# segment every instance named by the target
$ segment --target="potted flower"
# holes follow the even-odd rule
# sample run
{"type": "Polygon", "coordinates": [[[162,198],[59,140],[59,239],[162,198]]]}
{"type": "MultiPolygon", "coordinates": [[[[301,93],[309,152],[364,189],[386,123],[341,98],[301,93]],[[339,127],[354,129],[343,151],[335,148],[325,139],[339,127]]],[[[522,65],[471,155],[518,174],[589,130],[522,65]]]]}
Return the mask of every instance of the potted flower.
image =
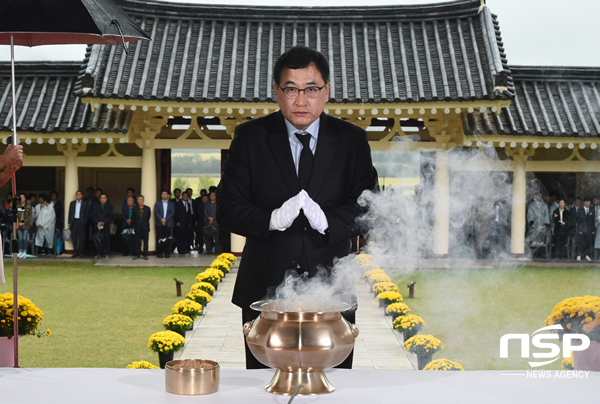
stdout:
{"type": "Polygon", "coordinates": [[[189,316],[180,314],[173,314],[168,316],[163,320],[163,324],[166,330],[172,331],[176,332],[185,337],[185,332],[193,328],[193,320],[189,316]]]}
{"type": "Polygon", "coordinates": [[[187,316],[194,320],[202,313],[202,305],[194,301],[187,299],[185,299],[178,302],[173,306],[172,313],[175,314],[179,314],[187,316]]]}
{"type": "Polygon", "coordinates": [[[130,364],[126,366],[126,369],[160,369],[160,368],[147,361],[141,360],[143,361],[135,361],[130,364]]]}
{"type": "Polygon", "coordinates": [[[403,299],[400,293],[391,291],[387,291],[389,292],[382,292],[377,295],[376,299],[379,304],[385,307],[390,304],[402,302],[403,299]]]}
{"type": "Polygon", "coordinates": [[[551,331],[558,333],[561,341],[564,334],[569,333],[584,334],[588,336],[590,340],[590,347],[583,351],[574,351],[574,365],[576,370],[585,370],[600,371],[600,341],[600,297],[596,296],[585,296],[566,299],[557,304],[550,315],[545,321],[545,325],[549,326],[557,324],[563,328],[551,331]]]}
{"type": "Polygon", "coordinates": [[[376,273],[370,276],[369,276],[368,280],[369,284],[373,285],[377,283],[384,282],[391,282],[391,278],[387,275],[384,273],[376,273]]]}
{"type": "Polygon", "coordinates": [[[215,291],[215,287],[211,284],[207,282],[199,282],[193,285],[192,285],[191,289],[192,291],[197,290],[202,290],[206,292],[210,295],[212,296],[213,295],[215,291]]]}
{"type": "Polygon", "coordinates": [[[421,317],[414,315],[405,315],[397,318],[393,322],[393,326],[398,332],[402,333],[404,337],[404,341],[406,341],[416,334],[425,326],[425,322],[421,317]]]}
{"type": "Polygon", "coordinates": [[[571,356],[568,358],[563,359],[561,363],[561,369],[564,370],[575,370],[573,356],[573,352],[571,352],[571,356]]]}
{"type": "Polygon", "coordinates": [[[173,360],[174,353],[184,347],[186,341],[184,337],[177,333],[172,331],[163,331],[152,334],[150,337],[148,344],[148,349],[158,353],[159,357],[160,368],[163,369],[168,362],[173,360]]]}
{"type": "Polygon", "coordinates": [[[433,354],[443,348],[442,342],[431,335],[416,335],[408,339],[404,344],[404,349],[417,355],[418,365],[418,370],[423,370],[426,365],[431,362],[433,354]]]}
{"type": "Polygon", "coordinates": [[[237,259],[235,255],[230,253],[223,253],[219,255],[218,254],[217,259],[223,259],[228,261],[231,263],[235,262],[237,259]]]}
{"type": "Polygon", "coordinates": [[[217,268],[209,267],[203,272],[206,273],[211,273],[216,274],[219,278],[219,282],[221,282],[225,275],[224,271],[221,270],[217,268]]]}
{"type": "Polygon", "coordinates": [[[374,260],[373,256],[369,254],[366,254],[362,253],[364,254],[359,254],[355,256],[355,259],[361,263],[362,264],[368,263],[366,264],[368,264],[373,262],[374,260]]]}
{"type": "Polygon", "coordinates": [[[383,292],[398,292],[399,290],[397,285],[392,282],[381,282],[373,285],[371,289],[374,294],[377,295],[383,292]]]}
{"type": "Polygon", "coordinates": [[[222,259],[216,258],[211,264],[210,268],[213,268],[218,269],[222,271],[226,274],[230,271],[231,263],[230,261],[222,259]]]}
{"type": "Polygon", "coordinates": [[[364,273],[363,278],[364,279],[368,281],[369,277],[376,274],[381,274],[385,275],[385,271],[380,268],[376,266],[377,267],[371,268],[373,269],[368,270],[364,273]]]}
{"type": "Polygon", "coordinates": [[[391,316],[395,319],[399,318],[398,317],[406,315],[406,313],[410,310],[409,306],[404,303],[392,303],[387,306],[385,311],[386,315],[391,316]]]}
{"type": "Polygon", "coordinates": [[[464,371],[464,369],[459,363],[445,359],[438,359],[431,362],[425,366],[423,370],[440,371],[464,371]]]}
{"type": "Polygon", "coordinates": [[[186,298],[196,302],[200,304],[205,305],[212,300],[211,296],[206,292],[198,289],[199,290],[193,290],[189,292],[186,296],[186,298]]]}
{"type": "MultiPolygon", "coordinates": [[[[12,339],[14,335],[14,296],[11,292],[4,294],[0,294],[0,367],[14,367],[14,341],[12,339]]],[[[18,296],[18,311],[20,315],[18,321],[18,330],[19,336],[25,336],[34,335],[40,337],[44,335],[50,336],[51,330],[44,332],[38,331],[44,313],[29,299],[22,296],[18,296]]]]}
{"type": "Polygon", "coordinates": [[[376,295],[382,292],[387,291],[398,291],[398,288],[396,284],[392,282],[380,282],[372,285],[370,285],[371,291],[372,293],[376,295]]]}
{"type": "Polygon", "coordinates": [[[203,272],[198,274],[195,278],[197,282],[206,282],[212,284],[217,290],[217,286],[220,281],[220,278],[218,274],[205,271],[203,272]]]}

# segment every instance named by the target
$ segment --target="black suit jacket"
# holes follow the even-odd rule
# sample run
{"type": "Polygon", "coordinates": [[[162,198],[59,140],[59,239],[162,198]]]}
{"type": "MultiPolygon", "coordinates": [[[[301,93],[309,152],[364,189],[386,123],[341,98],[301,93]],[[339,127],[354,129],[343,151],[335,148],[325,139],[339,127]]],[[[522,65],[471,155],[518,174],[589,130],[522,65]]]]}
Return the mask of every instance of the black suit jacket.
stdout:
{"type": "Polygon", "coordinates": [[[588,207],[588,214],[586,215],[585,211],[585,207],[581,207],[575,218],[577,229],[577,233],[581,232],[585,234],[590,234],[595,231],[595,215],[593,206],[588,207]]]}
{"type": "MultiPolygon", "coordinates": [[[[192,213],[191,215],[191,210],[188,205],[188,211],[186,212],[183,199],[175,203],[176,207],[175,212],[175,224],[180,223],[180,229],[184,228],[188,228],[192,224],[193,218],[192,213]]],[[[186,201],[189,205],[190,200],[186,201]]]]}
{"type": "Polygon", "coordinates": [[[139,206],[135,205],[133,209],[132,216],[132,226],[136,233],[141,231],[142,232],[150,232],[150,226],[151,210],[149,206],[144,205],[142,217],[140,219],[140,211],[139,206]]]}
{"type": "Polygon", "coordinates": [[[375,190],[377,186],[377,174],[372,164],[371,153],[366,132],[353,124],[322,114],[315,157],[307,193],[323,209],[330,227],[324,236],[312,229],[302,214],[296,219],[291,227],[284,231],[269,231],[271,212],[301,190],[294,165],[286,127],[281,111],[270,115],[247,122],[238,126],[228,154],[218,192],[217,221],[223,228],[247,238],[233,295],[233,303],[243,308],[265,297],[268,288],[279,285],[283,279],[286,271],[300,266],[314,274],[318,265],[331,266],[334,258],[350,254],[350,238],[364,232],[357,224],[355,219],[364,211],[357,203],[358,198],[364,190],[375,190]]]}
{"type": "MultiPolygon", "coordinates": [[[[82,200],[81,203],[80,213],[80,217],[79,219],[81,224],[84,225],[87,223],[88,217],[88,203],[84,200],[82,200]]],[[[72,201],[69,206],[68,222],[72,227],[75,217],[76,201],[72,201]]]]}

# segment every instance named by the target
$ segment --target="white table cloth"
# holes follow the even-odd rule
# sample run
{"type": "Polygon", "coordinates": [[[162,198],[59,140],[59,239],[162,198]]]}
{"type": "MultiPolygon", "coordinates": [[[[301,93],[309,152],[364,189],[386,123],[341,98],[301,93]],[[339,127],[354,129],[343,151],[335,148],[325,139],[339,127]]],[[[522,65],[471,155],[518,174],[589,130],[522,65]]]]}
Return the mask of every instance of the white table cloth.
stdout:
{"type": "MultiPolygon", "coordinates": [[[[560,378],[574,373],[547,371],[539,373],[551,378],[528,378],[526,371],[513,372],[499,371],[446,372],[424,371],[332,370],[327,373],[330,381],[336,388],[336,392],[326,395],[296,397],[293,404],[312,403],[346,403],[350,404],[399,403],[415,404],[422,403],[464,403],[491,404],[496,403],[527,404],[547,402],[596,402],[598,387],[600,383],[600,372],[589,372],[586,378],[560,378]]],[[[263,403],[286,404],[290,397],[272,395],[262,390],[273,374],[273,370],[222,370],[219,393],[202,396],[182,396],[170,394],[165,391],[164,370],[103,369],[99,368],[23,369],[0,368],[0,404],[55,403],[65,404],[162,403],[227,403],[246,404],[263,403]]]]}

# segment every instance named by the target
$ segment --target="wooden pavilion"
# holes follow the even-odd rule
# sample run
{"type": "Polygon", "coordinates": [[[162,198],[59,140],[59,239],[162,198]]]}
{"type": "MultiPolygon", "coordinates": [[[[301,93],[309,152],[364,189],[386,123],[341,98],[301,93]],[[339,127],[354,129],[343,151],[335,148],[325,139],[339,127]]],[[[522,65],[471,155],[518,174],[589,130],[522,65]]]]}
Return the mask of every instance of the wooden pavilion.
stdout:
{"type": "MultiPolygon", "coordinates": [[[[129,57],[121,47],[90,45],[82,63],[49,62],[17,63],[17,128],[26,150],[25,164],[31,176],[25,183],[53,174],[58,188],[64,191],[66,207],[80,186],[103,183],[104,188],[122,194],[129,185],[139,183],[148,205],[153,206],[161,188],[170,188],[170,149],[221,149],[225,156],[237,124],[278,110],[272,87],[272,67],[279,54],[298,43],[320,50],[331,64],[331,96],[326,112],[368,129],[371,149],[435,152],[435,228],[434,253],[444,257],[448,252],[449,224],[449,180],[451,171],[482,170],[477,166],[449,158],[452,149],[494,147],[502,160],[486,163],[485,169],[512,172],[512,253],[517,256],[524,254],[526,172],[600,172],[597,148],[600,141],[600,68],[520,67],[508,65],[497,17],[482,0],[461,0],[437,4],[365,7],[282,7],[220,6],[168,3],[151,0],[122,0],[118,2],[152,38],[152,42],[132,43],[129,57]]],[[[0,132],[11,133],[10,66],[0,63],[0,132]]],[[[238,248],[242,241],[236,238],[232,243],[238,248]]],[[[154,238],[150,237],[150,250],[154,250],[154,238]]]]}

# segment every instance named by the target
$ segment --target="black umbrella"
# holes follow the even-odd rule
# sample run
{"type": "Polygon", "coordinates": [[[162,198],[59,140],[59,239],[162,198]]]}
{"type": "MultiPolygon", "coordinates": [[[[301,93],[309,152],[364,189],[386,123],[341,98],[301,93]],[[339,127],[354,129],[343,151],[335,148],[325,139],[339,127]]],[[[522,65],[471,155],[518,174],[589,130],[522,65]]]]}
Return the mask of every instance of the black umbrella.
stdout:
{"type": "MultiPolygon", "coordinates": [[[[128,52],[125,42],[150,39],[142,29],[119,7],[111,0],[0,0],[0,44],[11,45],[12,87],[13,144],[17,146],[15,83],[14,56],[14,45],[31,46],[58,44],[103,44],[114,45],[123,44],[126,52],[128,52]]],[[[13,253],[14,275],[13,281],[14,307],[14,365],[18,368],[18,301],[17,256],[14,252],[17,238],[17,198],[13,199],[13,253]]],[[[16,180],[13,174],[13,195],[16,195],[16,180]]]]}

